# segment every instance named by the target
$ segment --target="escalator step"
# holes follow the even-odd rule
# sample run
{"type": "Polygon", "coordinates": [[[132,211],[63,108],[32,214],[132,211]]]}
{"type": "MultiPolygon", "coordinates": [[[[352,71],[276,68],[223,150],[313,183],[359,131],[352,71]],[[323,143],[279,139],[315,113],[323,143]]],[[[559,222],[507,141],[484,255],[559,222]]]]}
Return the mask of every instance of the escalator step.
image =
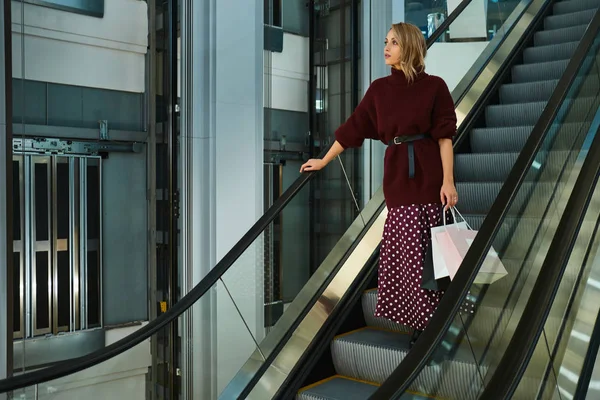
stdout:
{"type": "Polygon", "coordinates": [[[335,338],[331,346],[333,362],[339,374],[380,384],[386,379],[402,360],[409,350],[410,335],[373,328],[363,328],[335,338]]]}
{"type": "Polygon", "coordinates": [[[471,131],[470,138],[471,150],[476,153],[491,153],[514,152],[520,152],[525,144],[534,126],[519,126],[517,127],[478,128],[471,131]]]}
{"type": "Polygon", "coordinates": [[[563,43],[554,45],[540,46],[526,48],[523,53],[523,62],[526,64],[539,63],[552,61],[569,59],[575,51],[579,42],[575,41],[573,42],[563,43]]]}
{"type": "Polygon", "coordinates": [[[407,334],[411,333],[411,329],[405,326],[384,318],[379,318],[374,316],[375,309],[377,301],[377,289],[371,289],[362,294],[362,305],[363,313],[367,326],[379,328],[397,332],[407,334]]]}
{"type": "Polygon", "coordinates": [[[546,81],[540,81],[523,83],[507,84],[501,86],[499,92],[501,104],[509,104],[533,102],[544,101],[548,101],[552,94],[558,83],[558,80],[548,80],[546,81]]]}
{"type": "MultiPolygon", "coordinates": [[[[532,126],[520,126],[516,127],[478,128],[471,131],[470,138],[471,150],[475,153],[503,153],[510,152],[515,153],[521,151],[534,127],[532,126]]],[[[576,123],[565,123],[561,124],[559,137],[563,140],[552,145],[554,150],[567,150],[572,148],[575,139],[590,128],[590,122],[578,122],[576,123]]],[[[584,91],[592,91],[597,89],[592,85],[586,85],[584,91]]]]}
{"type": "MultiPolygon", "coordinates": [[[[373,394],[376,390],[378,386],[372,383],[360,381],[337,375],[302,389],[296,399],[299,400],[364,400],[373,394]]],[[[398,400],[426,400],[437,399],[434,397],[426,396],[413,393],[403,393],[398,400]]]]}
{"type": "Polygon", "coordinates": [[[567,14],[553,15],[546,17],[544,21],[544,29],[549,30],[565,28],[579,25],[588,24],[592,19],[596,9],[591,9],[589,10],[579,11],[567,14]]]}
{"type": "Polygon", "coordinates": [[[582,11],[591,10],[595,10],[598,6],[598,0],[572,0],[570,1],[561,1],[554,4],[553,9],[553,14],[556,15],[572,13],[582,11]]]}
{"type": "Polygon", "coordinates": [[[491,105],[485,108],[485,115],[487,127],[499,127],[516,126],[535,125],[547,103],[548,102],[543,101],[541,102],[533,102],[520,104],[500,105],[491,105]]]}
{"type": "Polygon", "coordinates": [[[323,381],[321,381],[308,387],[301,389],[296,400],[365,400],[377,390],[377,385],[346,378],[341,376],[334,376],[323,381]]]}
{"type": "MultiPolygon", "coordinates": [[[[551,30],[539,31],[534,35],[534,45],[537,46],[553,45],[562,43],[566,43],[581,40],[587,27],[586,23],[566,28],[555,29],[551,30]]],[[[557,5],[563,3],[555,3],[557,5]]]]}
{"type": "Polygon", "coordinates": [[[519,153],[463,153],[455,155],[455,174],[457,182],[467,182],[471,181],[482,182],[503,182],[507,177],[517,158],[519,153]]]}
{"type": "MultiPolygon", "coordinates": [[[[365,328],[336,338],[331,345],[333,360],[336,370],[339,374],[360,380],[381,384],[391,373],[407,354],[411,336],[377,329],[365,328]]],[[[445,362],[441,365],[425,367],[414,383],[411,389],[418,392],[418,388],[437,388],[437,395],[444,398],[457,399],[463,399],[470,398],[473,389],[472,384],[479,376],[480,371],[485,375],[487,368],[480,365],[479,370],[473,361],[473,357],[467,346],[461,346],[453,357],[452,362],[445,362]]]]}
{"type": "Polygon", "coordinates": [[[560,79],[564,72],[568,64],[569,60],[558,60],[549,62],[515,65],[512,69],[512,79],[513,83],[531,82],[549,80],[560,79]]]}

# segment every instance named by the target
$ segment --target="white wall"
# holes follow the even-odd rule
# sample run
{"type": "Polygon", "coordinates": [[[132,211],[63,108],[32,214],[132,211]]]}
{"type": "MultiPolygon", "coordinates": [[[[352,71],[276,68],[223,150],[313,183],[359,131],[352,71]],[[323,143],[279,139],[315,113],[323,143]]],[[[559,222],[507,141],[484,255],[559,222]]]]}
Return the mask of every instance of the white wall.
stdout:
{"type": "Polygon", "coordinates": [[[103,18],[87,16],[16,1],[12,1],[13,63],[13,77],[40,81],[141,93],[144,89],[145,71],[145,57],[147,46],[147,2],[136,0],[105,0],[105,12],[103,18]],[[23,66],[22,59],[23,54],[25,61],[23,66]]]}
{"type": "MultiPolygon", "coordinates": [[[[133,348],[94,367],[57,380],[39,385],[39,400],[94,400],[115,399],[144,400],[146,396],[146,374],[151,364],[150,341],[146,340],[133,348]]],[[[106,332],[106,345],[109,345],[134,332],[142,326],[137,326],[110,330],[106,332]]]]}
{"type": "Polygon", "coordinates": [[[490,42],[468,42],[466,43],[435,43],[429,50],[426,59],[426,71],[430,74],[442,77],[451,91],[455,88],[460,81],[469,70],[488,44],[490,42]]]}
{"type": "MultiPolygon", "coordinates": [[[[259,0],[222,0],[207,2],[184,0],[182,4],[182,135],[181,139],[182,167],[182,285],[184,293],[197,284],[248,230],[263,213],[263,83],[264,75],[263,2],[259,0]]],[[[182,340],[185,362],[183,374],[184,398],[216,399],[218,395],[256,348],[222,283],[218,283],[183,319],[182,340]]],[[[264,335],[263,306],[263,254],[260,239],[246,251],[223,278],[252,333],[260,341],[264,335]]]]}
{"type": "Polygon", "coordinates": [[[302,112],[308,112],[309,50],[309,43],[308,38],[284,32],[283,43],[283,53],[264,51],[264,94],[263,99],[265,107],[302,112]]]}

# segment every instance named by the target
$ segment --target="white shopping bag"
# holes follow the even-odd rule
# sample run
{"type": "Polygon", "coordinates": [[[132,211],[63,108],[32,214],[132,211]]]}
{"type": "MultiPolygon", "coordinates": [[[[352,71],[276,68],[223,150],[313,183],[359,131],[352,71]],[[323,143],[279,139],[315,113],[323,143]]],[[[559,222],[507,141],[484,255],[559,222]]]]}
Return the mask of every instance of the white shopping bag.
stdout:
{"type": "MultiPolygon", "coordinates": [[[[438,228],[435,233],[435,238],[438,248],[438,257],[444,260],[437,260],[440,266],[440,273],[445,273],[452,280],[461,264],[477,233],[466,222],[460,213],[453,208],[450,208],[455,222],[457,213],[464,222],[451,224],[445,224],[438,228]]],[[[482,284],[490,284],[500,279],[508,274],[496,251],[491,247],[483,262],[473,283],[482,284]]],[[[434,271],[436,263],[435,253],[431,253],[434,257],[434,271]]],[[[446,221],[444,209],[443,221],[446,221]]]]}
{"type": "Polygon", "coordinates": [[[448,241],[445,236],[448,231],[463,230],[467,230],[468,228],[467,221],[457,222],[456,218],[452,209],[454,223],[450,224],[446,224],[446,211],[444,208],[443,217],[443,224],[439,226],[431,228],[431,241],[434,272],[435,279],[447,277],[451,279],[454,277],[455,269],[457,269],[456,262],[460,265],[462,258],[458,261],[459,253],[448,241]]]}

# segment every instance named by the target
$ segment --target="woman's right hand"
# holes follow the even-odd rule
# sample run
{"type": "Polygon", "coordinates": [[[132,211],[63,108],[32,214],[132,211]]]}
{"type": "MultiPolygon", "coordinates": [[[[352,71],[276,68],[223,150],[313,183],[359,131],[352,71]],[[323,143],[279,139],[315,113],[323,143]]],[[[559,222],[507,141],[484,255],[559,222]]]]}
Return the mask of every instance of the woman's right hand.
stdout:
{"type": "Polygon", "coordinates": [[[300,169],[301,174],[303,172],[316,171],[320,170],[326,166],[326,162],[324,160],[320,159],[310,159],[302,165],[300,169]]]}

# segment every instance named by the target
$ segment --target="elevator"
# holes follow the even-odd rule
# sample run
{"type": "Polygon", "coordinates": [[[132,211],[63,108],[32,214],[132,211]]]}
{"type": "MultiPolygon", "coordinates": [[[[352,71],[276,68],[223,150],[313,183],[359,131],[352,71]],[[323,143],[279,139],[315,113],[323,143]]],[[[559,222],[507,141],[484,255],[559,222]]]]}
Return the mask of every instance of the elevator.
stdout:
{"type": "Polygon", "coordinates": [[[13,157],[13,264],[14,272],[13,287],[14,293],[13,312],[14,339],[23,339],[101,327],[102,316],[101,249],[101,189],[102,159],[97,156],[87,156],[48,154],[16,153],[13,157]]]}

